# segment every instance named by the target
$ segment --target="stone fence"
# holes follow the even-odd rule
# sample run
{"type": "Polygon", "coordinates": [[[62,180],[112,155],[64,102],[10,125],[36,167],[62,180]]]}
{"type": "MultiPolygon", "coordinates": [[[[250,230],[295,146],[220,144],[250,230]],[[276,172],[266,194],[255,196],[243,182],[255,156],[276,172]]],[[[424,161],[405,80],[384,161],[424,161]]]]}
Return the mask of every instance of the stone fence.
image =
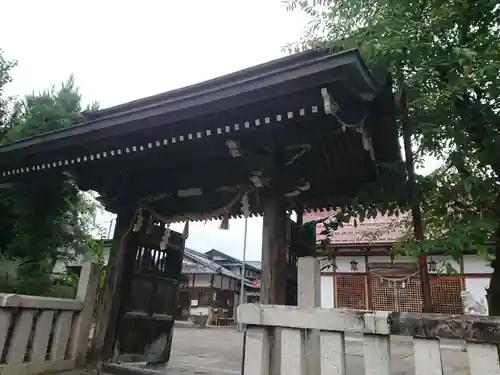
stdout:
{"type": "Polygon", "coordinates": [[[68,370],[84,364],[89,342],[89,333],[91,326],[99,279],[99,265],[88,262],[82,265],[76,298],[72,299],[53,298],[12,294],[0,294],[0,374],[5,375],[31,375],[68,370]]]}
{"type": "Polygon", "coordinates": [[[364,347],[364,366],[366,375],[389,375],[391,364],[391,335],[408,336],[413,337],[415,375],[443,375],[443,366],[440,348],[440,339],[457,339],[466,341],[470,375],[500,375],[500,369],[497,344],[500,344],[500,317],[472,316],[466,315],[460,316],[372,311],[361,311],[342,309],[325,309],[319,307],[319,263],[313,258],[299,258],[298,293],[299,307],[248,304],[240,306],[238,312],[239,321],[247,326],[244,360],[244,375],[310,375],[315,374],[346,375],[345,333],[355,332],[363,335],[364,347]]]}

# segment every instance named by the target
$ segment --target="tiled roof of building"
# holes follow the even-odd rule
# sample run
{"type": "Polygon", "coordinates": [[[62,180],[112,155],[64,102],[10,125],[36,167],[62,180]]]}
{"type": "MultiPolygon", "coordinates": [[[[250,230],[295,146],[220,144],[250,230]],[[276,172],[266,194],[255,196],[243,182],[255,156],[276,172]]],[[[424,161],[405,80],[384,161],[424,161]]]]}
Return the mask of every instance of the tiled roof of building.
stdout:
{"type": "MultiPolygon", "coordinates": [[[[337,230],[333,232],[329,239],[331,244],[364,243],[383,243],[396,241],[402,234],[401,222],[398,218],[384,215],[380,215],[375,218],[366,219],[361,223],[358,221],[356,228],[354,225],[354,219],[337,230]]],[[[316,213],[304,214],[304,222],[323,219],[334,214],[331,212],[320,212],[316,213]]],[[[317,224],[316,229],[316,240],[320,241],[326,238],[322,233],[324,229],[323,224],[317,224]]]]}
{"type": "MultiPolygon", "coordinates": [[[[196,263],[194,264],[189,264],[183,263],[182,272],[184,274],[221,274],[234,279],[240,280],[242,278],[226,268],[222,267],[212,260],[208,258],[206,254],[193,250],[194,249],[185,248],[184,252],[184,256],[196,263]]],[[[253,286],[249,280],[245,280],[245,285],[253,287],[253,286]]]]}
{"type": "Polygon", "coordinates": [[[183,267],[182,272],[185,273],[210,274],[215,274],[219,273],[232,278],[239,279],[239,276],[209,259],[206,255],[202,253],[189,248],[185,248],[184,252],[184,256],[190,259],[197,264],[187,264],[183,263],[183,267]]]}
{"type": "MultiPolygon", "coordinates": [[[[215,249],[212,249],[204,254],[208,257],[215,255],[221,257],[225,258],[225,260],[221,261],[222,260],[216,261],[220,264],[223,264],[227,266],[234,265],[241,265],[242,261],[236,258],[215,249]]],[[[250,267],[254,268],[258,272],[261,268],[260,264],[261,262],[259,261],[246,261],[245,264],[250,267]]]]}
{"type": "Polygon", "coordinates": [[[185,274],[213,274],[215,273],[212,269],[207,267],[200,264],[189,264],[183,263],[182,269],[182,273],[185,274]]]}
{"type": "Polygon", "coordinates": [[[246,261],[246,265],[247,264],[251,266],[260,270],[261,270],[261,261],[246,261]]]}

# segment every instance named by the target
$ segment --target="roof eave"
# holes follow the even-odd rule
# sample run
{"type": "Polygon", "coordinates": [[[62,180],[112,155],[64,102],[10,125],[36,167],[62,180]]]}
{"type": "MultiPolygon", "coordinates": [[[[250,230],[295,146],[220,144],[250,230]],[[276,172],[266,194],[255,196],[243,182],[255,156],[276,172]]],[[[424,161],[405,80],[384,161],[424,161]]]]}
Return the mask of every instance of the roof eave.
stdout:
{"type": "MultiPolygon", "coordinates": [[[[306,77],[319,71],[333,71],[340,66],[349,66],[356,71],[356,78],[352,83],[361,96],[367,100],[371,100],[377,93],[377,84],[369,72],[361,56],[357,50],[348,50],[340,53],[306,59],[300,62],[274,70],[262,72],[255,76],[241,77],[239,81],[231,82],[218,86],[211,81],[214,85],[197,92],[192,92],[183,95],[182,89],[178,90],[179,96],[173,97],[146,105],[130,106],[124,111],[116,110],[109,114],[66,128],[46,133],[9,144],[0,147],[0,154],[4,154],[24,150],[28,148],[30,153],[53,150],[70,145],[72,139],[84,136],[86,142],[103,138],[110,135],[126,134],[145,129],[146,124],[141,121],[158,116],[166,116],[166,123],[184,120],[210,113],[212,103],[217,102],[219,106],[216,110],[227,109],[240,105],[244,105],[256,100],[265,100],[264,96],[256,94],[266,89],[266,95],[272,97],[280,92],[280,84],[306,77]]],[[[310,85],[317,85],[322,83],[314,81],[310,85]]],[[[296,92],[301,87],[295,87],[296,92]]],[[[203,89],[203,83],[199,87],[203,89]]]]}

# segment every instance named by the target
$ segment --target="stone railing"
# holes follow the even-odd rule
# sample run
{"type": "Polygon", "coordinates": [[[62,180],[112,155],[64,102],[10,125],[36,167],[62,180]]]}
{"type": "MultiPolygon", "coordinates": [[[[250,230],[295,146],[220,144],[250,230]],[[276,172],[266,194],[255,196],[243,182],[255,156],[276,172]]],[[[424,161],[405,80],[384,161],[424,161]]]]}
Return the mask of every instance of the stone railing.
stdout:
{"type": "Polygon", "coordinates": [[[413,336],[414,367],[416,375],[442,375],[445,364],[442,360],[439,339],[457,339],[466,341],[470,375],[500,374],[497,343],[500,343],[500,318],[475,316],[450,316],[435,314],[426,314],[355,311],[351,310],[262,305],[241,305],[238,313],[242,323],[247,324],[247,333],[245,349],[244,375],[290,375],[329,374],[346,375],[345,333],[355,332],[363,334],[365,374],[382,375],[389,375],[391,364],[391,335],[406,336],[413,336]]]}
{"type": "Polygon", "coordinates": [[[68,370],[84,364],[89,342],[89,333],[92,323],[93,312],[99,280],[99,265],[87,261],[82,267],[76,299],[67,299],[9,294],[0,294],[0,374],[5,375],[31,375],[68,370]]]}
{"type": "MultiPolygon", "coordinates": [[[[299,258],[298,267],[298,301],[299,307],[245,304],[239,307],[238,312],[239,322],[247,325],[244,355],[244,375],[351,375],[346,373],[346,344],[345,335],[353,333],[362,334],[365,375],[389,375],[391,364],[391,335],[413,337],[414,369],[415,375],[443,375],[443,369],[451,366],[443,362],[440,347],[440,339],[456,339],[466,341],[469,375],[500,375],[500,369],[497,344],[500,343],[500,317],[465,316],[450,316],[435,314],[421,314],[320,308],[320,268],[319,261],[312,257],[299,258]]],[[[355,375],[361,375],[362,370],[358,370],[355,375]]],[[[454,354],[453,361],[458,359],[454,354]]]]}

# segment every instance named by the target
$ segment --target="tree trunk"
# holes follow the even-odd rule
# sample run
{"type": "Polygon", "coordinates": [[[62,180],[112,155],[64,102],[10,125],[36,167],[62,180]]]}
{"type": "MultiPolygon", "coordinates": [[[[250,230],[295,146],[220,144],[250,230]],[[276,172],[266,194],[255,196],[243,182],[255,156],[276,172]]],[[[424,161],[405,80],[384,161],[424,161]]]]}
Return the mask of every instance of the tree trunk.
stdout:
{"type": "MultiPolygon", "coordinates": [[[[414,231],[414,238],[420,245],[424,239],[424,227],[421,209],[420,207],[421,193],[416,183],[416,178],[413,152],[411,148],[411,139],[413,132],[410,124],[408,115],[407,94],[403,75],[400,71],[398,75],[399,79],[399,85],[401,92],[400,102],[401,112],[401,120],[403,131],[403,138],[405,157],[405,161],[407,172],[407,184],[410,198],[412,219],[414,231]]],[[[427,262],[427,254],[420,254],[418,265],[421,283],[421,289],[423,300],[423,313],[432,313],[433,309],[431,295],[430,281],[427,262]]]]}
{"type": "Polygon", "coordinates": [[[495,213],[497,218],[497,226],[493,240],[494,240],[494,260],[490,263],[493,270],[490,281],[490,285],[487,289],[487,298],[489,314],[491,316],[500,316],[500,193],[496,199],[493,210],[495,213]]]}

